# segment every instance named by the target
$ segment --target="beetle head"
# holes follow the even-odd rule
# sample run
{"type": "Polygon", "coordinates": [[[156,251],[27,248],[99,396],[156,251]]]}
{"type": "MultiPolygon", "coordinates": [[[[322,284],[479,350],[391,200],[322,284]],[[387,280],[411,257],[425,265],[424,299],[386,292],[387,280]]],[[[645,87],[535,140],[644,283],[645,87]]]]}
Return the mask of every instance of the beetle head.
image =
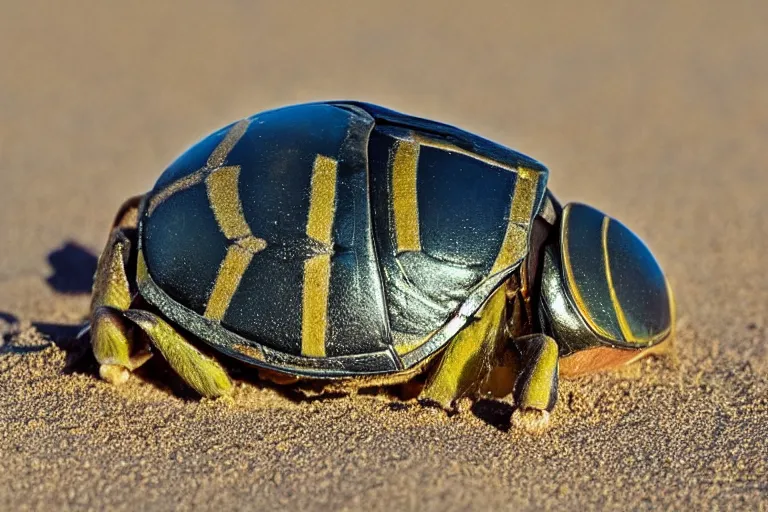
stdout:
{"type": "Polygon", "coordinates": [[[621,223],[586,205],[574,203],[565,206],[560,217],[560,224],[543,249],[539,318],[543,331],[558,341],[562,356],[588,347],[605,346],[624,348],[645,348],[663,341],[671,333],[673,320],[672,297],[662,270],[645,244],[621,223]]]}

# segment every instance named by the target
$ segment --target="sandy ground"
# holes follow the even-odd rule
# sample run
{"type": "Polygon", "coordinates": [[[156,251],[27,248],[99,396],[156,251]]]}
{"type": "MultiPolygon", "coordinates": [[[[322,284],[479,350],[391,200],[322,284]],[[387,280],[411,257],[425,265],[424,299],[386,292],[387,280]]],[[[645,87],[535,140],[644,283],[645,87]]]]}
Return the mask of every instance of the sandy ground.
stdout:
{"type": "Polygon", "coordinates": [[[768,246],[768,222],[764,202],[768,188],[768,43],[765,2],[571,2],[532,8],[533,2],[381,2],[378,8],[355,3],[231,2],[1,2],[0,7],[0,454],[0,509],[158,509],[425,510],[585,508],[768,509],[768,246]],[[587,201],[626,222],[650,244],[668,273],[679,301],[678,357],[647,361],[629,369],[563,384],[551,431],[537,438],[509,429],[510,406],[486,401],[455,417],[373,395],[301,402],[246,382],[239,385],[234,405],[199,401],[180,390],[157,363],[118,390],[98,380],[83,347],[66,341],[87,312],[91,274],[111,216],[124,197],[148,190],[167,162],[201,135],[231,120],[277,105],[326,98],[359,98],[462,126],[538,157],[552,168],[551,186],[562,201],[587,201]]]}

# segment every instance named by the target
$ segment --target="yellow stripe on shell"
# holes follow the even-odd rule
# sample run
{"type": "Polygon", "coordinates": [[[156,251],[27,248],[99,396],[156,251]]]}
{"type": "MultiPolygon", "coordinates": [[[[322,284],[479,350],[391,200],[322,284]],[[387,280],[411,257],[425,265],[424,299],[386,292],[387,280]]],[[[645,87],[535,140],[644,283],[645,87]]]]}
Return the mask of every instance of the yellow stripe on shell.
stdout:
{"type": "Polygon", "coordinates": [[[392,161],[392,197],[396,244],[398,253],[409,251],[421,251],[418,201],[417,194],[417,172],[420,149],[419,144],[410,140],[397,140],[392,161]]]}
{"type": "Polygon", "coordinates": [[[228,240],[250,237],[252,233],[244,216],[243,209],[239,193],[238,182],[240,171],[240,166],[230,166],[219,168],[209,174],[206,180],[207,192],[210,204],[219,227],[228,240]]]}
{"type": "Polygon", "coordinates": [[[245,237],[237,239],[235,242],[236,244],[245,250],[255,254],[263,250],[267,247],[267,243],[264,239],[250,235],[245,237]]]}
{"type": "Polygon", "coordinates": [[[147,207],[148,214],[151,215],[158,206],[173,195],[189,188],[203,181],[208,170],[204,168],[196,171],[170,184],[152,196],[149,200],[147,207]]]}
{"type": "Polygon", "coordinates": [[[592,317],[575,279],[574,273],[570,259],[568,226],[570,210],[570,205],[563,210],[561,237],[562,248],[561,252],[562,258],[562,266],[565,273],[567,283],[573,299],[581,315],[592,330],[601,336],[606,339],[613,339],[613,335],[609,334],[606,330],[598,325],[592,317]]]}
{"type": "Polygon", "coordinates": [[[338,162],[334,159],[323,155],[318,155],[315,160],[312,171],[310,204],[306,229],[306,235],[325,244],[330,244],[333,219],[335,212],[336,179],[338,162]]]}
{"type": "Polygon", "coordinates": [[[205,166],[188,175],[183,177],[176,181],[171,183],[150,198],[147,207],[148,215],[151,215],[158,206],[173,195],[189,188],[203,181],[211,171],[216,169],[223,165],[228,155],[247,130],[250,124],[250,120],[244,119],[235,124],[227,133],[224,138],[211,153],[208,158],[205,166]]]}
{"type": "Polygon", "coordinates": [[[459,147],[444,141],[432,139],[422,134],[414,133],[411,139],[420,146],[430,147],[443,150],[447,152],[455,153],[470,157],[492,166],[505,169],[512,172],[516,172],[517,168],[508,164],[496,160],[488,157],[459,147]]]}
{"type": "Polygon", "coordinates": [[[523,258],[527,252],[528,242],[529,225],[535,204],[539,178],[540,174],[532,169],[520,168],[517,172],[517,178],[511,204],[505,235],[490,274],[494,274],[507,268],[523,258]]]}
{"type": "MultiPolygon", "coordinates": [[[[331,254],[321,254],[304,261],[304,271],[302,301],[302,355],[309,357],[324,357],[326,352],[325,347],[328,320],[327,316],[330,280],[331,254]]],[[[306,235],[328,246],[332,245],[332,231],[335,212],[337,172],[338,163],[335,159],[319,154],[315,160],[312,173],[309,211],[306,228],[306,235]]]]}
{"type": "Polygon", "coordinates": [[[609,294],[618,322],[620,330],[625,341],[629,343],[636,343],[645,341],[635,337],[627,320],[624,312],[617,295],[610,266],[610,262],[608,246],[608,231],[610,224],[610,217],[604,216],[601,228],[601,239],[603,256],[607,285],[609,290],[609,294]]]}
{"type": "Polygon", "coordinates": [[[326,355],[325,342],[327,327],[327,313],[330,279],[330,254],[322,254],[306,260],[304,264],[304,272],[302,306],[302,355],[310,357],[322,357],[326,355]]]}
{"type": "Polygon", "coordinates": [[[209,174],[206,180],[206,186],[210,205],[220,229],[226,238],[236,243],[228,247],[226,255],[220,266],[216,282],[208,300],[204,316],[209,319],[217,321],[222,320],[245,272],[254,254],[266,248],[266,240],[253,236],[245,218],[239,192],[240,166],[228,166],[216,169],[209,174]]]}
{"type": "Polygon", "coordinates": [[[228,155],[246,132],[250,124],[250,119],[243,119],[236,123],[227,133],[224,138],[217,146],[209,156],[206,165],[207,169],[216,169],[224,164],[228,155]]]}
{"type": "Polygon", "coordinates": [[[215,321],[221,321],[224,316],[235,293],[245,271],[250,263],[254,253],[235,244],[229,246],[225,257],[220,266],[215,284],[210,296],[204,313],[204,317],[215,321]]]}
{"type": "Polygon", "coordinates": [[[520,167],[517,172],[517,179],[511,209],[510,219],[512,222],[528,224],[530,222],[537,195],[537,189],[540,173],[528,168],[520,167]]]}

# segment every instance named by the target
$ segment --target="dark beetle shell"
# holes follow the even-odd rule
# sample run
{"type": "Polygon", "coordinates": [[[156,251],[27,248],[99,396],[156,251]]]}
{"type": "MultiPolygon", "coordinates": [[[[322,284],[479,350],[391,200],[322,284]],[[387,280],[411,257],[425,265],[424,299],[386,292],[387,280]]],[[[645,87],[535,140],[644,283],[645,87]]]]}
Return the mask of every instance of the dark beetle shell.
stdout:
{"type": "Polygon", "coordinates": [[[268,111],[229,126],[205,138],[180,157],[163,174],[144,201],[140,215],[139,289],[142,295],[170,319],[219,350],[257,366],[317,377],[388,373],[411,368],[444,346],[499,284],[515,270],[527,253],[531,221],[541,207],[547,180],[547,168],[526,156],[455,128],[358,102],[308,104],[268,111]]]}

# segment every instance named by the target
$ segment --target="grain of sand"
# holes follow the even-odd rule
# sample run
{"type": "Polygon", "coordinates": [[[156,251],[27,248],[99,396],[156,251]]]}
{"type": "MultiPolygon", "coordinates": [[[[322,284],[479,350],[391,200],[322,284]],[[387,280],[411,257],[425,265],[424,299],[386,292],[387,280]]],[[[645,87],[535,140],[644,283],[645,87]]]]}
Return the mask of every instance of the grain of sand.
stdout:
{"type": "Polygon", "coordinates": [[[768,216],[764,211],[768,186],[768,45],[765,2],[574,2],[535,8],[531,2],[389,2],[366,6],[358,2],[47,2],[33,1],[0,2],[0,450],[0,510],[48,509],[463,510],[566,508],[766,509],[768,505],[768,345],[768,216]],[[302,401],[241,381],[232,405],[197,400],[181,391],[157,363],[119,389],[99,381],[81,347],[66,341],[86,313],[93,258],[103,245],[106,225],[123,198],[147,190],[164,166],[183,148],[208,131],[247,114],[287,103],[349,96],[463,126],[537,157],[552,168],[551,186],[563,201],[586,201],[625,221],[650,244],[668,273],[679,302],[677,357],[646,361],[628,369],[563,384],[551,431],[537,438],[509,429],[509,406],[485,402],[454,417],[374,395],[302,401]]]}

